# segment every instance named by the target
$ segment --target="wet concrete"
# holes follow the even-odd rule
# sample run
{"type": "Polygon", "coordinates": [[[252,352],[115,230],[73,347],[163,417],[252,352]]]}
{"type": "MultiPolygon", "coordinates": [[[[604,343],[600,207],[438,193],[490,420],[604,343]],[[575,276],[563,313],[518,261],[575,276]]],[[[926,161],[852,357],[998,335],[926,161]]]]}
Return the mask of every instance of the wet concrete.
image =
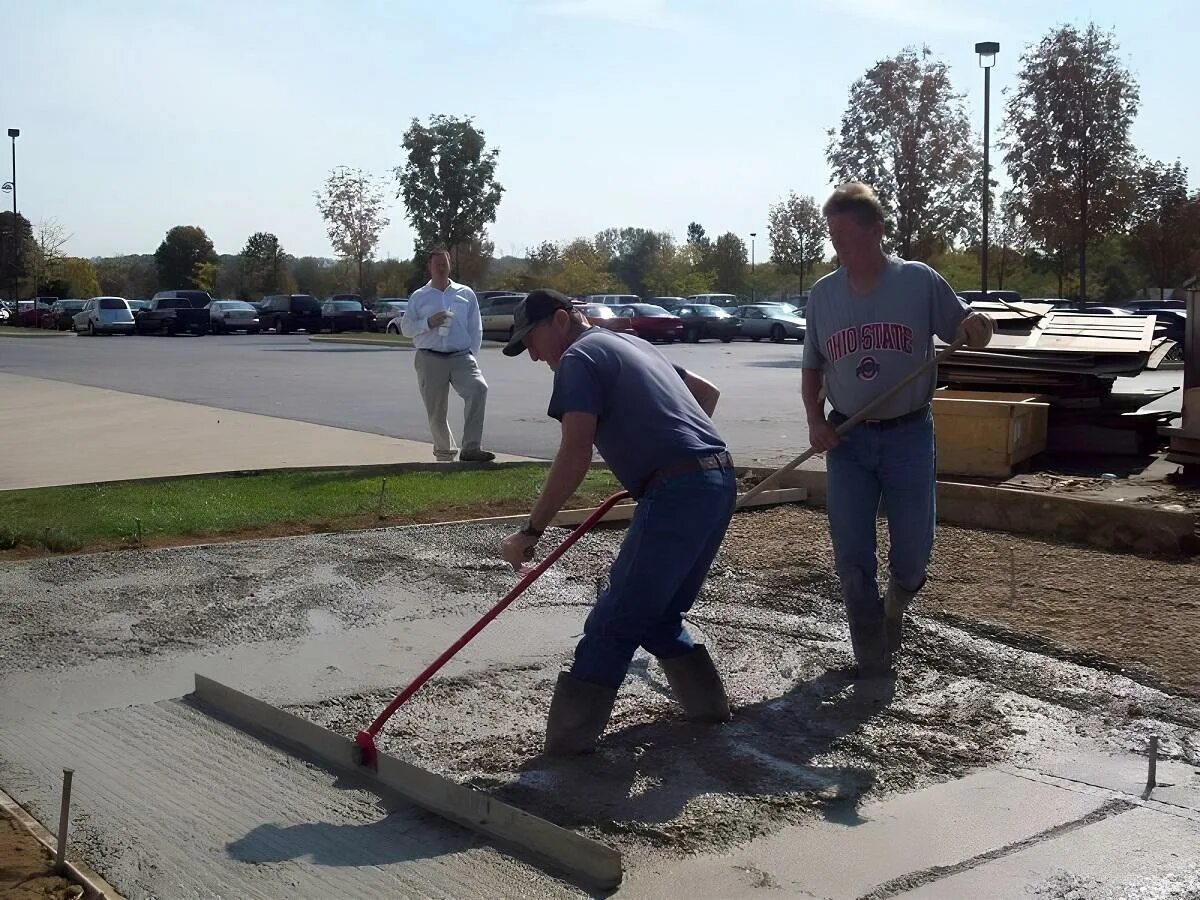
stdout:
{"type": "MultiPolygon", "coordinates": [[[[378,741],[383,749],[618,847],[627,854],[627,891],[634,896],[677,896],[680,883],[696,896],[728,896],[716,884],[743,885],[747,894],[775,882],[819,897],[843,895],[802,877],[809,868],[793,863],[785,880],[781,857],[802,858],[806,828],[837,828],[864,847],[900,842],[899,865],[844,880],[845,896],[930,889],[943,875],[905,883],[900,879],[1033,837],[1137,790],[1127,783],[1150,734],[1159,735],[1175,793],[1145,814],[1200,809],[1200,705],[1124,677],[918,616],[903,671],[891,694],[829,673],[850,660],[842,614],[827,575],[796,577],[740,565],[737,545],[724,550],[690,619],[725,673],[736,717],[721,727],[683,722],[654,661],[636,659],[598,753],[587,760],[550,763],[537,756],[554,677],[569,653],[621,533],[609,531],[588,536],[390,722],[378,741]],[[1061,818],[1004,804],[979,804],[976,843],[934,848],[895,803],[983,771],[1039,783],[1048,796],[1064,796],[1061,818]]],[[[381,821],[379,810],[340,793],[329,778],[177,705],[197,670],[352,736],[406,683],[513,584],[513,574],[495,558],[502,526],[440,526],[43,560],[0,568],[0,784],[48,818],[53,813],[55,767],[75,763],[96,793],[80,795],[80,852],[130,896],[203,896],[219,882],[230,895],[267,896],[287,884],[293,897],[390,890],[415,866],[432,890],[457,895],[462,872],[478,869],[492,888],[521,886],[530,897],[575,891],[451,828],[396,810],[404,834],[430,835],[421,852],[437,866],[427,871],[411,855],[381,860],[355,855],[347,826],[381,821]],[[173,893],[163,872],[207,870],[173,893]],[[194,761],[177,769],[154,766],[165,754],[194,761]],[[184,812],[183,831],[162,826],[184,812]]],[[[1082,879],[1119,878],[1066,860],[1062,872],[1082,879]]],[[[1026,866],[1026,883],[1039,884],[1041,868],[1026,866]]],[[[945,802],[961,812],[971,804],[961,798],[945,802]]],[[[424,893],[413,880],[401,892],[424,893]]]]}

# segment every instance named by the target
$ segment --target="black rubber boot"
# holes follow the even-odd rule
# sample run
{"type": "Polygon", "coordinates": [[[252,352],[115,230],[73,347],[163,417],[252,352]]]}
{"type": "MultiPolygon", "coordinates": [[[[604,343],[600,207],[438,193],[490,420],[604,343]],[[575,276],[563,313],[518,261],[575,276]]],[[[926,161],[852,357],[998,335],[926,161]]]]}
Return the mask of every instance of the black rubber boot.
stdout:
{"type": "Polygon", "coordinates": [[[903,640],[903,626],[905,613],[916,595],[917,591],[908,591],[899,586],[894,577],[891,577],[884,599],[886,631],[888,649],[893,661],[899,659],[903,640]]]}
{"type": "Polygon", "coordinates": [[[848,620],[852,647],[856,662],[855,678],[873,678],[888,677],[894,674],[892,667],[892,655],[889,649],[886,628],[886,619],[848,616],[848,620]]]}
{"type": "Polygon", "coordinates": [[[608,723],[617,694],[617,689],[576,679],[564,671],[559,673],[547,720],[544,753],[550,756],[565,756],[593,752],[597,741],[608,723]]]}
{"type": "Polygon", "coordinates": [[[727,722],[731,717],[728,698],[721,678],[705,646],[697,644],[693,650],[681,656],[658,660],[665,674],[675,697],[691,720],[705,722],[727,722]]]}

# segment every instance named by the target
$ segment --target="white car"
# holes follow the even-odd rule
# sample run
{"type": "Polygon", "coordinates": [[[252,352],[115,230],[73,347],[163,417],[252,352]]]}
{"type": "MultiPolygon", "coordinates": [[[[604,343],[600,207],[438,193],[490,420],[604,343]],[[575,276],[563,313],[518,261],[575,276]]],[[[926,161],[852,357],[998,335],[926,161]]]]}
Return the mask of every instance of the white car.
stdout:
{"type": "Polygon", "coordinates": [[[133,334],[135,330],[134,318],[126,299],[119,297],[95,297],[86,301],[81,311],[73,317],[74,331],[91,335],[119,333],[124,334],[133,334]]]}
{"type": "Polygon", "coordinates": [[[261,328],[258,309],[248,302],[235,300],[213,300],[207,306],[210,313],[210,331],[215,334],[244,331],[248,334],[258,334],[261,328]]]}

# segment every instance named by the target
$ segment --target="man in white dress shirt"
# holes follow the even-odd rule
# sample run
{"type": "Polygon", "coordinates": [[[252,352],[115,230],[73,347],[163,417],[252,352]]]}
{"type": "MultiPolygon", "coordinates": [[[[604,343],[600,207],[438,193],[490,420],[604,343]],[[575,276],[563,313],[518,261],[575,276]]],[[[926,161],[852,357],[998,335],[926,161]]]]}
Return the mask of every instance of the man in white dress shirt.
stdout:
{"type": "Polygon", "coordinates": [[[411,295],[401,323],[402,333],[411,338],[416,348],[415,368],[433,439],[435,458],[439,461],[453,461],[488,462],[496,455],[482,448],[482,436],[488,387],[476,361],[482,340],[482,323],[477,299],[471,288],[450,280],[450,259],[447,250],[435,249],[428,256],[429,282],[411,295]],[[451,385],[464,402],[465,414],[461,453],[457,447],[447,419],[448,396],[451,385]]]}

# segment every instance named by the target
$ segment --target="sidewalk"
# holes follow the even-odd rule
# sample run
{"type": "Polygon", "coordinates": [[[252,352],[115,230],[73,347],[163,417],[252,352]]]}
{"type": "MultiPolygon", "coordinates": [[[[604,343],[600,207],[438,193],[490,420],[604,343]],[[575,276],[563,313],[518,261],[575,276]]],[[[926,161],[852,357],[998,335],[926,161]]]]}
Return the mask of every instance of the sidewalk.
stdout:
{"type": "MultiPolygon", "coordinates": [[[[355,431],[19,375],[0,374],[0,490],[256,469],[433,462],[432,444],[355,431]]],[[[498,455],[497,461],[525,461],[526,457],[498,455]]]]}

